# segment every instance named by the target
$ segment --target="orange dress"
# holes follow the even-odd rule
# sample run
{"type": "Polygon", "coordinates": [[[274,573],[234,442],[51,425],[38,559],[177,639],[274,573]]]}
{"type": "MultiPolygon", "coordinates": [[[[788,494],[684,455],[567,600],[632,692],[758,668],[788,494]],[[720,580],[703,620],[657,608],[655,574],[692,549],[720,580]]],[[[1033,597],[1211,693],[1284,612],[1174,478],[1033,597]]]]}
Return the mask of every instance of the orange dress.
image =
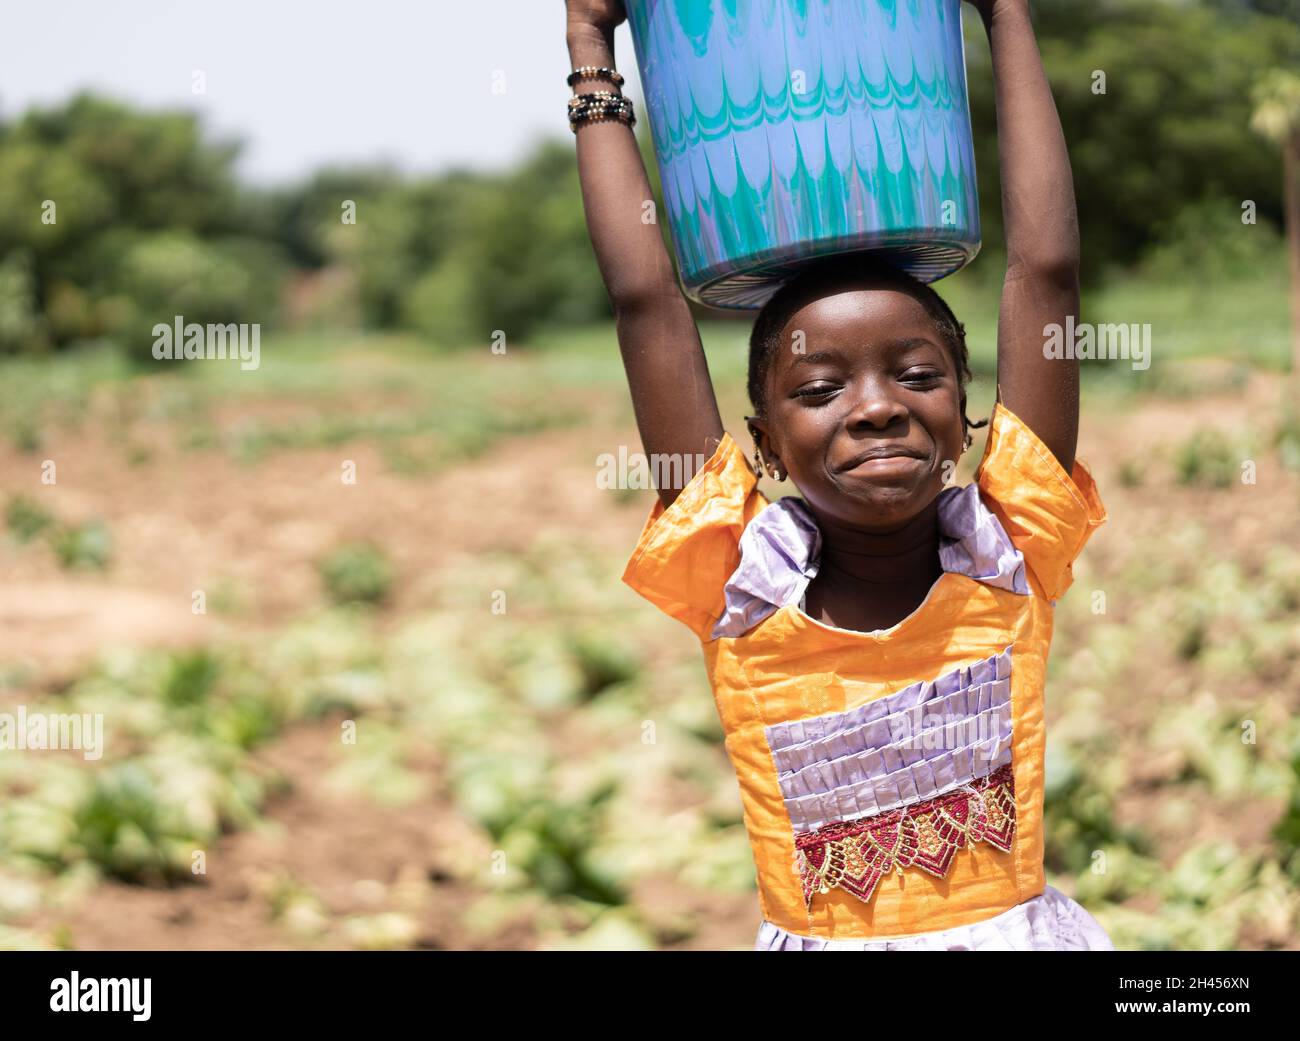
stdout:
{"type": "Polygon", "coordinates": [[[767,501],[744,454],[729,433],[668,509],[656,500],[622,578],[632,588],[691,629],[701,643],[728,753],[740,786],[764,921],[758,945],[785,949],[942,936],[949,948],[968,946],[973,926],[1017,922],[1032,910],[1088,934],[1080,944],[1051,937],[1043,946],[1109,947],[1105,934],[1087,913],[1044,882],[1044,683],[1055,602],[1073,582],[1071,564],[1106,515],[1087,465],[1079,459],[1069,474],[1025,423],[998,402],[974,485],[940,492],[941,575],[920,607],[889,630],[846,631],[814,620],[801,609],[801,595],[816,572],[820,539],[810,512],[795,498],[767,501]]]}

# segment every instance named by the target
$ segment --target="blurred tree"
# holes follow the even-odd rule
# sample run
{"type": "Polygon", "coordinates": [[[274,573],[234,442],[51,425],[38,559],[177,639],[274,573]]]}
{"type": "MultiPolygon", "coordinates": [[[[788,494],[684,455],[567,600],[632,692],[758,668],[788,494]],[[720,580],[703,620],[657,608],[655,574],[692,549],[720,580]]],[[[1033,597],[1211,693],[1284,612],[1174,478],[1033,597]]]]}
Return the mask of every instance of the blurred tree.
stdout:
{"type": "Polygon", "coordinates": [[[1288,19],[1300,25],[1300,0],[1207,0],[1208,6],[1228,13],[1242,15],[1260,15],[1288,19]]]}
{"type": "Polygon", "coordinates": [[[155,232],[118,231],[102,239],[96,252],[104,274],[103,285],[120,310],[114,312],[114,331],[128,339],[135,357],[144,360],[153,341],[151,328],[158,322],[171,323],[178,314],[187,322],[273,324],[279,307],[277,290],[281,273],[279,256],[273,245],[237,237],[205,239],[185,229],[155,232]]]}
{"type": "Polygon", "coordinates": [[[1300,74],[1280,69],[1269,71],[1261,77],[1253,93],[1255,108],[1250,123],[1254,130],[1281,149],[1283,156],[1283,173],[1285,204],[1285,222],[1289,246],[1293,332],[1292,372],[1300,376],[1300,74]]]}
{"type": "MultiPolygon", "coordinates": [[[[1111,267],[1125,268],[1155,244],[1185,206],[1210,199],[1256,200],[1261,215],[1281,227],[1283,211],[1273,151],[1249,130],[1252,84],[1259,69],[1300,65],[1300,24],[1273,17],[1230,15],[1202,3],[1169,4],[1142,0],[1099,0],[1085,5],[1069,0],[1036,0],[1033,11],[1043,57],[1069,144],[1083,238],[1084,281],[1097,284],[1111,267]]],[[[973,18],[967,28],[969,84],[985,242],[1002,240],[993,82],[983,30],[973,18]]]]}
{"type": "Polygon", "coordinates": [[[571,142],[549,140],[542,142],[516,170],[478,183],[463,180],[444,199],[454,205],[455,220],[446,215],[441,229],[451,237],[435,261],[412,287],[404,302],[403,316],[432,338],[446,344],[470,341],[485,345],[497,329],[517,343],[542,325],[585,322],[611,314],[587,235],[571,142]],[[457,305],[463,313],[449,313],[457,305]]]}
{"type": "MultiPolygon", "coordinates": [[[[332,229],[342,224],[344,202],[367,203],[401,187],[401,177],[396,171],[385,167],[338,168],[332,167],[317,172],[304,183],[271,192],[267,201],[268,223],[265,229],[283,246],[292,262],[301,267],[316,268],[325,265],[330,258],[327,240],[332,229]]],[[[363,214],[366,207],[359,204],[358,213],[363,214]]]]}
{"type": "Polygon", "coordinates": [[[35,305],[35,294],[30,251],[12,250],[0,258],[0,353],[42,349],[47,345],[45,325],[35,305]]]}
{"type": "MultiPolygon", "coordinates": [[[[91,172],[111,202],[112,223],[140,228],[186,228],[205,233],[241,231],[233,164],[239,150],[235,144],[205,142],[196,115],[183,112],[141,112],[114,101],[82,92],[60,107],[31,109],[14,128],[5,146],[34,146],[63,152],[71,162],[91,172]]],[[[71,209],[79,204],[78,198],[65,199],[71,209]]]]}
{"type": "Polygon", "coordinates": [[[180,112],[141,112],[114,101],[82,93],[59,106],[31,109],[0,136],[0,265],[6,272],[3,308],[8,316],[0,350],[36,350],[51,341],[57,346],[80,339],[110,337],[138,351],[151,343],[150,327],[180,314],[193,321],[274,321],[281,266],[277,247],[265,239],[250,197],[239,189],[232,169],[238,148],[233,143],[205,141],[197,116],[180,112]],[[15,318],[24,312],[41,317],[40,323],[15,318]]]}
{"type": "MultiPolygon", "coordinates": [[[[143,331],[179,313],[194,321],[273,321],[287,268],[313,273],[294,282],[294,314],[309,314],[311,299],[346,295],[347,309],[315,313],[380,328],[412,328],[441,345],[484,343],[499,329],[516,343],[542,326],[604,318],[611,312],[587,239],[570,135],[561,130],[509,171],[489,174],[459,170],[414,179],[386,167],[323,170],[301,184],[274,191],[248,191],[234,177],[235,144],[208,140],[194,114],[141,111],[84,93],[61,105],[35,109],[0,129],[0,352],[106,337],[138,344],[143,331]]],[[[1244,199],[1256,201],[1261,222],[1284,226],[1296,174],[1278,178],[1278,151],[1249,128],[1277,107],[1250,94],[1259,69],[1300,67],[1300,0],[1035,0],[1032,12],[1071,151],[1084,243],[1084,279],[1091,284],[1146,257],[1170,279],[1214,269],[1241,278],[1277,250],[1276,240],[1263,234],[1244,241],[1231,220],[1244,199]]],[[[998,253],[1001,229],[993,77],[979,19],[966,19],[968,77],[986,252],[998,253]]],[[[663,213],[649,126],[643,116],[636,130],[656,200],[663,213]]]]}

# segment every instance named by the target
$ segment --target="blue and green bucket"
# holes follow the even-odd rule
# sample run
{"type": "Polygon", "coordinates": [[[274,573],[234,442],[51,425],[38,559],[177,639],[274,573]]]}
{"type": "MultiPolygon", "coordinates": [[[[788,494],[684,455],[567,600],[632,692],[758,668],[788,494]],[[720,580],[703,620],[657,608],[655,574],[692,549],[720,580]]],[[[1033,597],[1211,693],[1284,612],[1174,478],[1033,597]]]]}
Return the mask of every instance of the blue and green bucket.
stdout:
{"type": "Polygon", "coordinates": [[[874,252],[926,283],[938,280],[971,262],[980,248],[980,227],[959,0],[626,0],[668,219],[685,293],[698,302],[722,308],[757,308],[809,261],[838,253],[874,252]]]}

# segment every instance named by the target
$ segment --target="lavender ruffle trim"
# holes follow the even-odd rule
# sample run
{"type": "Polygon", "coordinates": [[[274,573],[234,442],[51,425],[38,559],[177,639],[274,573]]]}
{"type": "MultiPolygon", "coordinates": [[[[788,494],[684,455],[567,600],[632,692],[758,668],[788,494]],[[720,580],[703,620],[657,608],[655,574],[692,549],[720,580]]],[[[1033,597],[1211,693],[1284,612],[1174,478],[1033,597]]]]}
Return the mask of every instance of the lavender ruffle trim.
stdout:
{"type": "MultiPolygon", "coordinates": [[[[916,682],[900,690],[850,710],[770,725],[765,731],[779,769],[783,772],[807,765],[807,761],[796,753],[799,749],[809,746],[817,747],[873,721],[888,717],[892,714],[933,704],[934,700],[1010,677],[1012,656],[1009,647],[997,654],[943,674],[932,680],[916,682]]],[[[976,711],[990,706],[985,704],[977,706],[976,711]]]]}
{"type": "Polygon", "coordinates": [[[945,930],[877,940],[827,940],[793,934],[765,921],[759,927],[754,949],[765,951],[824,950],[837,951],[882,951],[886,950],[951,951],[999,950],[1006,951],[1114,951],[1114,945],[1100,924],[1080,905],[1049,884],[1042,894],[984,921],[945,930]]]}
{"type": "Polygon", "coordinates": [[[977,485],[969,484],[959,489],[947,488],[939,494],[938,512],[941,543],[939,552],[942,567],[946,571],[965,575],[975,580],[1022,595],[1029,595],[1029,590],[1023,556],[1014,545],[997,518],[982,502],[977,485]]]}
{"type": "Polygon", "coordinates": [[[820,532],[813,517],[801,500],[788,497],[767,506],[744,530],[739,541],[741,562],[725,586],[726,611],[712,632],[712,637],[737,636],[753,627],[784,604],[799,601],[812,578],[817,575],[821,541],[820,532]]]}
{"type": "MultiPolygon", "coordinates": [[[[742,560],[725,587],[725,610],[712,632],[712,637],[739,637],[784,605],[799,603],[810,581],[817,575],[822,540],[814,517],[800,498],[786,497],[769,505],[745,527],[739,542],[742,560]]],[[[937,510],[940,533],[939,560],[944,571],[962,574],[977,581],[1023,595],[1029,595],[1024,560],[994,514],[983,504],[976,484],[946,489],[939,493],[937,510]]]]}
{"type": "Polygon", "coordinates": [[[844,712],[768,726],[764,732],[776,766],[784,804],[796,834],[814,831],[835,821],[862,819],[944,794],[992,772],[1011,760],[1012,726],[1010,695],[1011,647],[1000,653],[844,712]]]}

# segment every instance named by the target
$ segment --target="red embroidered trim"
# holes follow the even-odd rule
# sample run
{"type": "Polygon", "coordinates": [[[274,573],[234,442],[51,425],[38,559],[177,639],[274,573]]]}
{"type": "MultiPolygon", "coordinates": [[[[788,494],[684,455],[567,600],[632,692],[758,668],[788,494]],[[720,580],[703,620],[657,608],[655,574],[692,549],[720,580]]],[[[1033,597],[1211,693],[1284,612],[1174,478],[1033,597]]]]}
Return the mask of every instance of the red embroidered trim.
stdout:
{"type": "Polygon", "coordinates": [[[985,777],[944,795],[879,815],[850,822],[838,822],[796,838],[796,858],[805,900],[810,908],[815,893],[826,893],[838,886],[864,902],[870,901],[881,879],[892,870],[916,867],[942,879],[947,873],[958,850],[982,841],[1007,853],[1011,848],[1016,826],[1012,765],[1007,764],[985,777]]]}

